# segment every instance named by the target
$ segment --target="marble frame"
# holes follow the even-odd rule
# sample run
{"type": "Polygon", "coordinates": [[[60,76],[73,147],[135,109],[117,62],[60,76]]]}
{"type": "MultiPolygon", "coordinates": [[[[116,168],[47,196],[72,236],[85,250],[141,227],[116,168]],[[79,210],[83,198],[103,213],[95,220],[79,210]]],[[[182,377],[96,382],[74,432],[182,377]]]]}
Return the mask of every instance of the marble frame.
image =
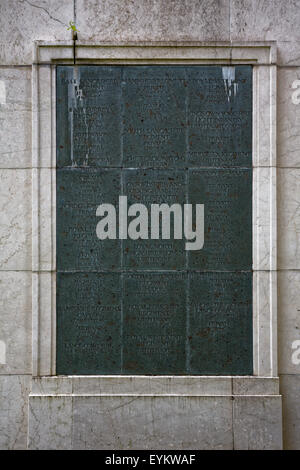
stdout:
{"type": "MultiPolygon", "coordinates": [[[[32,95],[33,99],[32,122],[32,301],[32,352],[34,377],[55,376],[56,328],[55,285],[56,275],[55,216],[56,212],[55,189],[56,166],[55,117],[55,69],[57,64],[74,64],[74,50],[76,64],[207,64],[227,65],[246,64],[253,64],[253,338],[253,354],[254,376],[273,378],[277,377],[277,245],[276,184],[276,42],[171,42],[127,43],[113,44],[109,43],[95,44],[84,41],[77,41],[75,50],[72,41],[50,43],[37,40],[34,44],[32,71],[32,95]]],[[[221,386],[222,377],[216,377],[216,393],[221,386]]],[[[56,388],[60,382],[58,375],[56,388]]]]}

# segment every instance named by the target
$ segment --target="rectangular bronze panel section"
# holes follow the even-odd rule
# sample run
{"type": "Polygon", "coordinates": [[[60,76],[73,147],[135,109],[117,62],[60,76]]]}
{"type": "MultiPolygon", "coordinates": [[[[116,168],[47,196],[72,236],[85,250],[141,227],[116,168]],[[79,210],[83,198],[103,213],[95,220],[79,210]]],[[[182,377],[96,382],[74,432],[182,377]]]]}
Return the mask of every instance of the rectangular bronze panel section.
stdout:
{"type": "Polygon", "coordinates": [[[188,154],[187,161],[189,167],[252,167],[252,71],[250,66],[220,67],[210,67],[188,67],[188,78],[188,154]]]}
{"type": "Polygon", "coordinates": [[[192,271],[189,275],[189,318],[188,322],[189,354],[190,374],[219,375],[252,375],[252,272],[241,272],[237,273],[225,272],[196,273],[192,271]]]}
{"type": "Polygon", "coordinates": [[[115,270],[120,268],[120,240],[99,240],[96,235],[96,226],[100,218],[96,216],[96,210],[99,204],[104,202],[117,206],[120,192],[120,170],[116,169],[78,168],[62,168],[57,170],[57,271],[92,271],[115,270]]]}
{"type": "MultiPolygon", "coordinates": [[[[252,92],[252,66],[144,65],[93,66],[57,66],[57,178],[57,373],[62,374],[245,375],[252,374],[252,92]],[[148,212],[147,239],[119,239],[119,196],[127,196],[127,210],[134,204],[144,204],[148,212]],[[174,239],[174,218],[170,215],[170,239],[162,239],[161,224],[159,239],[151,239],[151,204],[179,204],[182,211],[183,239],[174,239]],[[187,250],[184,228],[184,206],[192,203],[195,230],[195,204],[204,204],[204,244],[201,250],[187,250]],[[97,208],[104,203],[112,204],[116,210],[116,239],[99,240],[96,230],[101,217],[96,215],[97,208]]],[[[128,215],[126,225],[127,230],[135,217],[128,215]]]]}
{"type": "Polygon", "coordinates": [[[57,118],[57,167],[67,166],[78,167],[94,166],[98,167],[109,166],[119,166],[121,162],[121,89],[120,85],[121,75],[121,68],[105,66],[97,67],[72,67],[62,66],[57,68],[57,108],[56,112],[57,118]]]}
{"type": "Polygon", "coordinates": [[[158,374],[184,374],[186,370],[186,312],[187,278],[186,273],[148,273],[123,274],[123,348],[123,374],[141,374],[145,373],[158,374]]]}
{"type": "Polygon", "coordinates": [[[200,201],[204,204],[204,245],[202,249],[188,252],[189,262],[189,268],[199,270],[213,270],[222,271],[251,270],[252,266],[252,169],[237,168],[235,169],[207,169],[189,170],[189,203],[196,204],[200,201]]]}
{"type": "Polygon", "coordinates": [[[75,374],[92,374],[97,373],[108,374],[119,373],[121,368],[121,283],[120,274],[116,273],[57,273],[57,347],[58,351],[56,368],[57,374],[75,374]]]}
{"type": "Polygon", "coordinates": [[[124,126],[123,131],[123,166],[128,167],[184,167],[186,159],[187,118],[186,111],[187,87],[185,67],[163,67],[143,66],[141,67],[124,67],[122,87],[123,117],[124,126]]]}
{"type": "MultiPolygon", "coordinates": [[[[174,239],[174,220],[172,212],[170,215],[170,239],[162,239],[161,220],[160,223],[160,239],[151,239],[151,204],[167,204],[170,206],[173,204],[180,204],[182,208],[187,198],[187,188],[186,179],[187,175],[184,170],[162,170],[147,169],[143,170],[123,170],[123,192],[128,196],[128,206],[135,203],[142,203],[148,208],[148,239],[143,239],[133,240],[129,238],[123,242],[123,264],[124,268],[140,269],[163,269],[174,270],[186,268],[186,252],[184,248],[185,242],[183,239],[174,239]]],[[[129,224],[133,217],[128,217],[129,224]]]]}

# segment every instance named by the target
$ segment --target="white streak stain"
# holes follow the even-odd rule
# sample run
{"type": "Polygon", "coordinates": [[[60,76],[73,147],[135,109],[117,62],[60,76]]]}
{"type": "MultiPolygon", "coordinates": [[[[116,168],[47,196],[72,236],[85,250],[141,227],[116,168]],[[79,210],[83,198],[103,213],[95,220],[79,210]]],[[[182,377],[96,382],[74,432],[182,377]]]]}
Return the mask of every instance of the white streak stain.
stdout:
{"type": "Polygon", "coordinates": [[[76,162],[74,160],[74,149],[73,142],[74,134],[73,130],[74,126],[74,108],[76,108],[75,89],[75,77],[71,82],[69,88],[68,96],[70,103],[70,130],[71,136],[70,134],[71,152],[71,165],[72,167],[76,166],[76,162]]]}
{"type": "Polygon", "coordinates": [[[84,119],[86,131],[86,146],[87,144],[86,158],[84,164],[86,166],[88,165],[89,155],[89,149],[88,145],[89,139],[89,132],[87,120],[86,109],[84,108],[83,107],[84,119]]]}
{"type": "MultiPolygon", "coordinates": [[[[81,108],[83,112],[86,131],[86,142],[88,142],[89,135],[88,128],[87,118],[86,114],[86,110],[83,106],[83,93],[80,87],[80,70],[76,65],[74,68],[74,73],[73,78],[70,89],[70,95],[71,107],[73,110],[76,109],[81,108]]],[[[74,130],[74,114],[72,110],[71,115],[71,159],[73,168],[78,166],[78,164],[74,158],[73,142],[74,130]]],[[[88,165],[89,155],[88,149],[85,156],[85,160],[83,165],[88,165]]]]}
{"type": "Polygon", "coordinates": [[[226,67],[222,67],[222,74],[224,82],[225,89],[227,96],[229,102],[232,95],[232,91],[233,93],[234,98],[235,97],[238,91],[238,83],[235,83],[235,67],[233,66],[228,66],[226,67]]]}

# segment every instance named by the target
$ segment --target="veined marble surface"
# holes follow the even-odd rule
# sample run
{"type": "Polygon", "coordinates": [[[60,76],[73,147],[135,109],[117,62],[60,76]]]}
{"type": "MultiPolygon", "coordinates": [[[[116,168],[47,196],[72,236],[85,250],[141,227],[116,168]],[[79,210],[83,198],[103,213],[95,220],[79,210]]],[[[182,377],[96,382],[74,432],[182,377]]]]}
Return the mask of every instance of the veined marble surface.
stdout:
{"type": "Polygon", "coordinates": [[[6,0],[0,2],[0,25],[0,64],[6,65],[17,64],[32,64],[33,40],[64,40],[71,39],[71,33],[67,29],[69,21],[73,19],[73,0],[11,0],[6,0]]]}
{"type": "Polygon", "coordinates": [[[282,375],[280,378],[280,390],[283,397],[283,432],[284,440],[283,438],[284,449],[289,450],[300,450],[300,405],[299,407],[300,399],[300,375],[282,375]]]}
{"type": "Polygon", "coordinates": [[[31,224],[31,170],[27,169],[15,169],[17,170],[0,169],[0,211],[1,215],[0,230],[0,240],[1,244],[0,259],[0,270],[31,270],[31,235],[32,231],[31,224]]]}
{"type": "Polygon", "coordinates": [[[121,0],[108,1],[88,0],[77,0],[76,5],[78,24],[81,39],[97,41],[115,41],[117,37],[119,41],[145,41],[154,40],[158,41],[179,40],[229,40],[229,2],[225,0],[208,0],[204,2],[185,0],[175,0],[171,2],[163,0],[134,0],[128,3],[121,0]]]}
{"type": "Polygon", "coordinates": [[[31,68],[10,68],[0,68],[0,168],[31,168],[31,68]]]}
{"type": "MultiPolygon", "coordinates": [[[[293,357],[296,353],[293,343],[296,341],[300,341],[300,271],[280,271],[278,274],[278,325],[279,351],[278,355],[279,367],[279,374],[300,374],[300,363],[296,364],[293,357]]],[[[299,344],[298,350],[300,350],[300,342],[299,344]]]]}
{"type": "Polygon", "coordinates": [[[6,353],[5,364],[0,364],[0,374],[29,374],[32,372],[31,361],[31,326],[32,322],[31,299],[31,272],[5,272],[0,270],[0,321],[1,325],[0,332],[0,341],[3,341],[6,347],[6,353]]]}
{"type": "Polygon", "coordinates": [[[278,195],[277,199],[278,203],[278,269],[300,269],[300,168],[297,169],[278,169],[278,195]]]}
{"type": "Polygon", "coordinates": [[[300,19],[300,9],[299,1],[288,0],[284,1],[278,0],[231,0],[230,20],[231,32],[231,39],[236,41],[236,39],[245,41],[256,40],[300,41],[300,31],[299,27],[300,19]]]}
{"type": "Polygon", "coordinates": [[[26,449],[27,445],[28,404],[28,396],[30,391],[31,377],[27,375],[0,375],[0,449],[5,450],[19,450],[26,449]]]}
{"type": "Polygon", "coordinates": [[[278,127],[278,138],[277,142],[278,156],[278,167],[300,167],[300,71],[300,67],[282,68],[278,69],[278,127]],[[293,89],[293,85],[298,87],[293,89]],[[299,101],[298,105],[296,101],[299,101]]]}

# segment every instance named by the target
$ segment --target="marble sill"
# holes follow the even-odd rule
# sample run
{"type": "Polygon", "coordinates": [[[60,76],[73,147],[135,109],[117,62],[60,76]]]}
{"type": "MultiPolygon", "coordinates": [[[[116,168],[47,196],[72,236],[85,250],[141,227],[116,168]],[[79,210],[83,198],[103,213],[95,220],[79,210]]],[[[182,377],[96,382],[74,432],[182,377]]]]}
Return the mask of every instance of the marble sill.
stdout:
{"type": "Polygon", "coordinates": [[[92,396],[262,396],[279,395],[279,379],[275,377],[233,376],[117,376],[53,376],[33,377],[32,382],[32,388],[30,396],[75,396],[79,395],[92,396]]]}

